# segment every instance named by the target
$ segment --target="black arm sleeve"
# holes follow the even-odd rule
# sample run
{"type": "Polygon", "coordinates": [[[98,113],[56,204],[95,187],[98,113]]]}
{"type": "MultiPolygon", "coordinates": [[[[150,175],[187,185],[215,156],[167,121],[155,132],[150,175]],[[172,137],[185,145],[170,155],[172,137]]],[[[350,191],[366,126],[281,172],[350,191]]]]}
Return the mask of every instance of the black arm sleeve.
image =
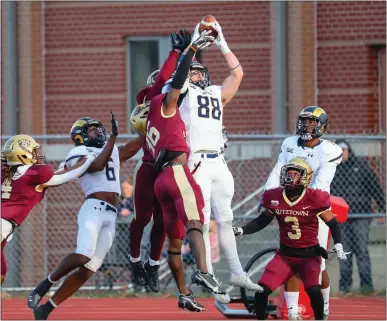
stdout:
{"type": "Polygon", "coordinates": [[[180,89],[183,87],[188,75],[189,69],[196,51],[194,49],[190,48],[189,48],[187,53],[185,55],[178,67],[172,80],[171,84],[171,88],[176,89],[180,89]]]}
{"type": "Polygon", "coordinates": [[[342,237],[341,229],[335,217],[328,222],[326,224],[330,229],[335,244],[337,243],[341,243],[343,242],[342,237]]]}
{"type": "Polygon", "coordinates": [[[270,214],[267,210],[264,210],[258,217],[251,221],[249,223],[242,227],[243,231],[243,235],[248,234],[252,234],[259,231],[264,228],[274,219],[274,215],[270,214]]]}

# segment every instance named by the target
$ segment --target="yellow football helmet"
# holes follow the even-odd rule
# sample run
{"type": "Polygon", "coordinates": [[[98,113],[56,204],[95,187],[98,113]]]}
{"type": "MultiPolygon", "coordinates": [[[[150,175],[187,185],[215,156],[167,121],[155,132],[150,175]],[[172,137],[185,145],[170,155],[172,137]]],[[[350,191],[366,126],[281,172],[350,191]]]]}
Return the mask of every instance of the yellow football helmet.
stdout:
{"type": "Polygon", "coordinates": [[[149,107],[150,103],[148,102],[143,103],[145,104],[141,104],[137,106],[136,106],[132,112],[130,119],[132,127],[133,128],[141,135],[145,136],[146,134],[146,124],[149,111],[149,107]]]}
{"type": "Polygon", "coordinates": [[[312,177],[313,171],[311,167],[304,158],[299,157],[295,157],[286,164],[281,168],[280,179],[280,185],[286,187],[294,187],[293,179],[287,175],[289,169],[295,169],[299,171],[300,175],[299,184],[296,185],[296,187],[300,185],[307,189],[312,177]]]}
{"type": "Polygon", "coordinates": [[[31,137],[27,135],[17,135],[10,138],[5,144],[2,151],[2,156],[4,156],[6,160],[6,164],[10,166],[19,165],[29,165],[37,163],[45,157],[38,155],[37,151],[41,146],[31,137]]]}
{"type": "Polygon", "coordinates": [[[326,132],[328,128],[328,117],[326,112],[321,107],[315,106],[308,106],[301,111],[296,120],[296,135],[300,135],[301,139],[306,140],[310,140],[314,138],[323,136],[326,132]],[[313,129],[311,133],[308,132],[308,128],[304,122],[305,119],[311,119],[317,122],[317,125],[313,129]]]}

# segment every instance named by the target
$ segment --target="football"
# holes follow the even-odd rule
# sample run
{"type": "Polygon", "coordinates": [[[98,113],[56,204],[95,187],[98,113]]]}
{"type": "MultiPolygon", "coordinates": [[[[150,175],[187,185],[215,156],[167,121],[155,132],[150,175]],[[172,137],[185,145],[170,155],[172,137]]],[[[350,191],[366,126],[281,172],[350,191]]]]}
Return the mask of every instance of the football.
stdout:
{"type": "Polygon", "coordinates": [[[217,35],[218,37],[218,33],[213,27],[214,23],[216,22],[216,18],[215,17],[211,15],[206,15],[202,20],[200,24],[199,31],[199,33],[201,33],[205,30],[212,30],[212,33],[211,31],[210,36],[212,36],[216,39],[217,35]]]}

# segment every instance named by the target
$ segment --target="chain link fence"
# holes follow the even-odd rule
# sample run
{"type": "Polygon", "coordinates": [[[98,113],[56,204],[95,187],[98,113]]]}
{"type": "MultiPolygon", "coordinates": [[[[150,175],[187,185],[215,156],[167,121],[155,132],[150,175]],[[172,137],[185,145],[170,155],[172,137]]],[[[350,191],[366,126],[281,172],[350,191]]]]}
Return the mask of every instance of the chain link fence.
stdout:
{"type": "MultiPolygon", "coordinates": [[[[385,291],[386,278],[385,271],[386,236],[385,217],[386,165],[385,150],[386,152],[385,138],[381,136],[351,136],[347,140],[356,156],[356,162],[339,164],[338,173],[332,186],[332,194],[344,197],[351,206],[349,221],[342,225],[345,239],[345,249],[354,252],[348,261],[353,260],[353,266],[348,265],[340,267],[333,255],[328,264],[332,290],[353,291],[372,285],[374,291],[385,291]]],[[[71,182],[63,186],[50,189],[43,200],[32,212],[21,227],[17,229],[12,240],[6,247],[6,254],[8,265],[8,272],[4,286],[6,290],[28,290],[36,286],[38,282],[47,276],[66,255],[74,251],[76,246],[77,220],[77,213],[84,200],[84,195],[77,182],[71,182]]],[[[285,136],[273,136],[257,135],[253,136],[233,135],[226,151],[226,159],[235,181],[235,194],[233,202],[235,220],[234,225],[239,227],[256,216],[256,207],[261,195],[263,185],[276,162],[282,141],[285,136]]],[[[128,227],[132,218],[132,214],[126,216],[119,215],[117,219],[117,230],[114,243],[101,269],[86,285],[88,289],[131,287],[128,255],[129,245],[129,232],[128,227]]],[[[254,235],[237,238],[239,253],[243,266],[256,253],[266,248],[278,246],[278,232],[277,223],[273,222],[264,230],[254,235]]],[[[42,145],[48,161],[55,169],[66,156],[71,147],[67,138],[49,136],[38,140],[42,145]]],[[[217,275],[225,285],[229,283],[229,273],[225,259],[222,255],[220,261],[215,266],[217,275]]],[[[121,180],[130,178],[139,157],[137,157],[126,162],[121,169],[121,180]]],[[[160,274],[166,287],[170,276],[169,270],[164,259],[160,274]]],[[[147,254],[150,225],[143,237],[143,260],[147,254]]],[[[340,137],[328,137],[334,141],[340,137]]],[[[188,267],[192,262],[188,259],[186,263],[188,267]]],[[[174,288],[173,281],[168,286],[174,288]]]]}

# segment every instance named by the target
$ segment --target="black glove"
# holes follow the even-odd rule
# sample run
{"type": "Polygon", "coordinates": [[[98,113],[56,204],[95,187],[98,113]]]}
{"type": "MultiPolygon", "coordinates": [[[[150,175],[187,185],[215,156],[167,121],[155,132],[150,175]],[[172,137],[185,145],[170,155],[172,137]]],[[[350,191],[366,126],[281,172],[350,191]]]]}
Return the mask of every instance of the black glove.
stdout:
{"type": "Polygon", "coordinates": [[[111,135],[114,136],[118,136],[118,122],[115,120],[113,112],[111,112],[111,135]]]}
{"type": "Polygon", "coordinates": [[[182,52],[190,45],[191,41],[191,33],[184,29],[180,29],[180,31],[179,33],[175,32],[171,33],[171,37],[172,45],[173,49],[177,49],[181,51],[182,52]]]}

